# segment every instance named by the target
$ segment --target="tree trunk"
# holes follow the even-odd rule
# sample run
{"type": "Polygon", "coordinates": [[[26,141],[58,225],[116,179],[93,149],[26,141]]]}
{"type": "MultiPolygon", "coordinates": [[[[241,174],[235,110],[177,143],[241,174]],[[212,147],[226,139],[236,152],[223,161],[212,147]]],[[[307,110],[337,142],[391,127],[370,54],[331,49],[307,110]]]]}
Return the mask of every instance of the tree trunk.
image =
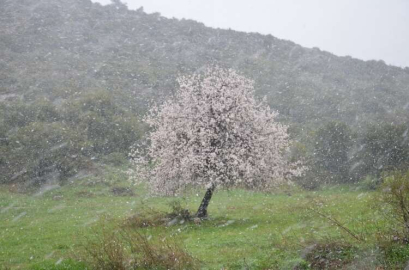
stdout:
{"type": "Polygon", "coordinates": [[[207,190],[203,199],[196,214],[196,217],[200,218],[204,218],[207,217],[207,208],[212,197],[213,193],[215,189],[215,185],[213,183],[207,190]]]}

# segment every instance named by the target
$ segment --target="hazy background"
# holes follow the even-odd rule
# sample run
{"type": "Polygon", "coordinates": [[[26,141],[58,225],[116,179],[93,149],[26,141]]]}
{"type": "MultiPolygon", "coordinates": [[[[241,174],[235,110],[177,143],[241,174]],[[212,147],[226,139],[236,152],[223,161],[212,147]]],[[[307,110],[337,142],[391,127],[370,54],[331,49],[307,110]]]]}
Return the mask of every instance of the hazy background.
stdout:
{"type": "MultiPolygon", "coordinates": [[[[288,39],[306,47],[317,47],[340,56],[348,55],[365,60],[383,60],[388,64],[404,67],[409,65],[409,1],[405,0],[307,0],[254,0],[250,1],[224,0],[128,0],[123,0],[131,10],[143,6],[147,13],[159,12],[166,17],[193,19],[202,22],[207,26],[232,29],[242,31],[269,34],[282,39],[288,39]]],[[[110,0],[92,0],[104,4],[110,3],[110,0]]]]}

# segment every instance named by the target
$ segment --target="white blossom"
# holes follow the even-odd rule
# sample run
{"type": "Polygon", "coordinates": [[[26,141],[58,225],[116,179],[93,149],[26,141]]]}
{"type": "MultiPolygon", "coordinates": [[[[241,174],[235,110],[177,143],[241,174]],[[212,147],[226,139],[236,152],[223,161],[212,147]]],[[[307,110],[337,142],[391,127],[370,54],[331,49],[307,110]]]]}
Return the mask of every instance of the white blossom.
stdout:
{"type": "Polygon", "coordinates": [[[145,179],[155,194],[175,194],[187,186],[199,186],[203,187],[211,185],[230,187],[239,185],[243,187],[264,189],[271,188],[274,184],[289,180],[292,176],[301,174],[304,168],[298,164],[288,162],[286,157],[290,144],[286,126],[276,121],[277,113],[271,110],[265,101],[257,101],[254,97],[253,81],[241,76],[231,69],[227,70],[217,67],[207,69],[203,75],[195,74],[178,78],[179,87],[174,97],[160,106],[154,106],[143,120],[153,129],[148,137],[149,146],[135,146],[131,153],[135,166],[133,179],[145,179]]]}

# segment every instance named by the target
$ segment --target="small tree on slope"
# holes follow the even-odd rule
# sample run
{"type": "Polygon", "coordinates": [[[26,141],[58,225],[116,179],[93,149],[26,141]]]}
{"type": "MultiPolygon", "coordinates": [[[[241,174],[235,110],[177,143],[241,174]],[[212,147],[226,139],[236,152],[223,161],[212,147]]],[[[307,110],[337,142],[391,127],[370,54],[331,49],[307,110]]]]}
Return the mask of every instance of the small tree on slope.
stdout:
{"type": "Polygon", "coordinates": [[[196,215],[201,218],[207,216],[207,207],[216,186],[240,186],[253,189],[267,189],[278,183],[289,180],[291,176],[300,175],[304,169],[299,164],[289,163],[285,157],[290,144],[287,132],[287,127],[275,121],[277,113],[271,111],[264,101],[259,102],[255,100],[253,82],[231,70],[216,67],[207,69],[203,76],[198,74],[180,77],[178,81],[180,86],[173,99],[169,100],[159,107],[153,107],[144,120],[153,128],[148,138],[149,144],[147,148],[134,148],[131,153],[136,169],[135,177],[146,179],[155,194],[174,195],[186,186],[196,186],[207,187],[207,191],[196,215]]]}

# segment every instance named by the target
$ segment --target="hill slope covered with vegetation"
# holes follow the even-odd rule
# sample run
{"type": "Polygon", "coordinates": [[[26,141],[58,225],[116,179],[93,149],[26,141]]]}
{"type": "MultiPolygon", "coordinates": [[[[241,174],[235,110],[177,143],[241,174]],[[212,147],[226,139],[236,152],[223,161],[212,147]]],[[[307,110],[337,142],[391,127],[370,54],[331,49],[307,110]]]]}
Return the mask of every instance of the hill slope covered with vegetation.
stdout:
{"type": "MultiPolygon", "coordinates": [[[[0,146],[6,155],[0,156],[0,166],[6,171],[1,182],[8,182],[20,179],[30,171],[28,178],[41,177],[57,167],[60,174],[68,176],[78,173],[78,155],[88,159],[111,155],[117,158],[126,154],[128,148],[145,130],[137,121],[153,100],[162,100],[171,94],[176,86],[175,79],[178,75],[200,70],[207,65],[216,64],[237,70],[255,81],[257,92],[260,96],[266,96],[270,106],[279,111],[282,120],[288,122],[297,137],[308,137],[304,143],[309,154],[315,151],[307,130],[315,130],[323,124],[333,121],[346,123],[352,131],[350,138],[357,145],[367,137],[359,133],[371,123],[385,123],[404,124],[409,114],[409,68],[404,69],[387,65],[381,61],[363,61],[347,57],[339,57],[316,48],[304,48],[292,42],[265,35],[210,28],[198,22],[164,18],[157,13],[147,14],[141,9],[132,11],[119,1],[105,7],[87,0],[2,0],[0,4],[0,107],[1,111],[0,146]],[[35,130],[42,132],[34,142],[27,140],[35,130]]],[[[391,136],[401,137],[406,133],[404,128],[391,136]]]]}

